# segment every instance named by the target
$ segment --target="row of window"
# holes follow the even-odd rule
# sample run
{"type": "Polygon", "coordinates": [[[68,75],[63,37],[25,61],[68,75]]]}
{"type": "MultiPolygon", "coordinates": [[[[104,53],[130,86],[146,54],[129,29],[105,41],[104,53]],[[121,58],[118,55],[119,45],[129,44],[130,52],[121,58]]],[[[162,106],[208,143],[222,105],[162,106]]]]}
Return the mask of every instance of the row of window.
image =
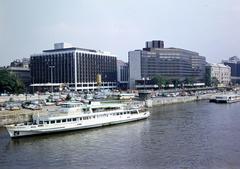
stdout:
{"type": "MultiPolygon", "coordinates": [[[[51,82],[51,77],[54,83],[63,83],[61,82],[69,83],[73,83],[75,75],[74,68],[74,57],[73,53],[65,53],[63,54],[52,54],[41,56],[42,55],[31,57],[31,76],[33,77],[32,82],[35,83],[44,83],[51,82]],[[54,76],[52,78],[51,75],[51,71],[49,67],[51,65],[55,66],[52,71],[54,76]]],[[[77,53],[77,63],[78,67],[77,68],[78,82],[82,82],[95,81],[97,72],[106,75],[102,77],[104,81],[116,81],[117,77],[116,70],[116,58],[114,57],[93,55],[87,54],[83,54],[81,55],[77,53]]]]}
{"type": "MultiPolygon", "coordinates": [[[[50,124],[61,123],[70,122],[74,122],[78,120],[88,120],[98,118],[108,117],[109,116],[106,114],[102,114],[104,115],[97,115],[91,116],[81,117],[77,118],[79,119],[75,118],[64,119],[60,120],[61,119],[57,120],[44,121],[40,120],[39,123],[40,124],[50,124]]],[[[137,114],[137,111],[133,111],[129,112],[124,112],[118,113],[114,113],[108,114],[111,116],[127,115],[128,114],[137,114]]]]}

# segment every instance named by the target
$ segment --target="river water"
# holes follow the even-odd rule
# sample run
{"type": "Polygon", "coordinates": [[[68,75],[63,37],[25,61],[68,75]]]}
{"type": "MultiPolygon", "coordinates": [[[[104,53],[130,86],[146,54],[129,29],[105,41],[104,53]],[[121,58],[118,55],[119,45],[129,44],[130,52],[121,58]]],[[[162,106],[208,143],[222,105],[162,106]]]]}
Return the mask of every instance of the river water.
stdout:
{"type": "Polygon", "coordinates": [[[196,102],[155,107],[151,109],[151,117],[146,120],[124,124],[94,129],[56,134],[30,137],[15,139],[10,139],[5,129],[0,127],[0,168],[18,168],[25,169],[32,168],[36,169],[41,168],[57,168],[61,169],[84,168],[109,168],[113,169],[117,168],[130,169],[152,168],[193,169],[200,169],[204,168],[219,169],[223,168],[230,169],[236,169],[240,168],[240,103],[228,104],[216,104],[205,101],[196,102]]]}

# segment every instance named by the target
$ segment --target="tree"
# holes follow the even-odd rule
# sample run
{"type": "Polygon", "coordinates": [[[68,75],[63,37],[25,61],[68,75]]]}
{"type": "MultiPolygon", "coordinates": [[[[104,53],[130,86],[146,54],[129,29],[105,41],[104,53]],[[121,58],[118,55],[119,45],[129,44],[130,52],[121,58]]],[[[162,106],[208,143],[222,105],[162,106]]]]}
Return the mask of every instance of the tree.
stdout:
{"type": "Polygon", "coordinates": [[[11,93],[16,93],[18,94],[24,91],[24,85],[22,81],[13,73],[11,73],[7,70],[6,69],[2,69],[1,71],[0,69],[0,93],[8,92],[11,93]]]}
{"type": "Polygon", "coordinates": [[[192,78],[186,78],[183,82],[186,84],[193,84],[194,83],[194,79],[192,78]]]}
{"type": "Polygon", "coordinates": [[[216,77],[212,77],[211,80],[212,87],[213,86],[218,86],[219,82],[220,83],[218,79],[216,77]]]}
{"type": "Polygon", "coordinates": [[[179,83],[180,85],[180,81],[177,79],[173,79],[172,82],[175,88],[179,87],[178,86],[179,83]]]}
{"type": "Polygon", "coordinates": [[[155,85],[156,83],[159,87],[159,88],[163,86],[164,85],[165,86],[167,82],[167,79],[158,75],[157,75],[153,77],[152,80],[154,83],[155,85]]]}
{"type": "Polygon", "coordinates": [[[205,79],[205,83],[207,86],[211,86],[212,85],[211,82],[211,71],[210,67],[206,67],[205,79]]]}

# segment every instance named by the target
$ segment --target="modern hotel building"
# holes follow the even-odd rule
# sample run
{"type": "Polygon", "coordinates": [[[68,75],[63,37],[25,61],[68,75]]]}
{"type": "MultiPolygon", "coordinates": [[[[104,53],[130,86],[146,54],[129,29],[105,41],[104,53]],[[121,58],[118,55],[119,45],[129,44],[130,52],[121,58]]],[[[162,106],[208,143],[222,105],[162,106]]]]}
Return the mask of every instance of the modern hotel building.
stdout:
{"type": "Polygon", "coordinates": [[[40,54],[35,54],[31,55],[30,62],[32,82],[32,86],[43,89],[47,89],[54,85],[54,90],[56,90],[64,86],[76,91],[81,90],[93,90],[99,88],[115,88],[117,85],[117,60],[116,56],[109,53],[90,49],[85,49],[81,48],[73,47],[69,44],[65,43],[56,43],[53,50],[45,50],[40,54]],[[102,82],[100,86],[96,83],[96,78],[99,73],[101,76],[102,82]]]}
{"type": "Polygon", "coordinates": [[[164,77],[171,80],[177,80],[182,81],[187,78],[191,78],[199,82],[203,82],[205,75],[205,67],[206,61],[205,57],[201,56],[196,52],[178,48],[164,48],[164,42],[157,40],[155,41],[150,41],[146,42],[146,47],[141,50],[136,50],[128,52],[129,70],[129,84],[130,88],[136,88],[135,81],[143,79],[150,79],[157,75],[164,77]]]}

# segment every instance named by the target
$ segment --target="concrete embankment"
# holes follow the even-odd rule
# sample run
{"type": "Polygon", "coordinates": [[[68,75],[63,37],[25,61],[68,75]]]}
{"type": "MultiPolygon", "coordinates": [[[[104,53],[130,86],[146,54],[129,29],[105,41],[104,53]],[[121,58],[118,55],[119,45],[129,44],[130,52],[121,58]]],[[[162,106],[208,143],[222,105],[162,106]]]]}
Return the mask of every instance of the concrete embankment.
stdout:
{"type": "Polygon", "coordinates": [[[15,101],[19,101],[32,100],[42,99],[46,99],[49,95],[30,95],[24,96],[26,95],[21,95],[17,96],[16,95],[12,96],[1,96],[0,99],[0,103],[4,103],[5,101],[9,101],[10,97],[11,98],[15,101]]]}
{"type": "Polygon", "coordinates": [[[32,116],[31,114],[17,113],[15,111],[14,115],[13,113],[11,113],[7,115],[1,115],[0,118],[0,127],[1,127],[8,124],[22,123],[27,121],[31,120],[32,116]]]}
{"type": "MultiPolygon", "coordinates": [[[[41,114],[47,111],[45,110],[48,109],[54,109],[57,107],[44,107],[44,109],[40,111],[33,111],[24,109],[15,111],[0,111],[0,126],[3,126],[9,124],[19,123],[29,121],[32,117],[33,114],[37,114],[37,113],[41,114]]],[[[154,98],[149,101],[150,106],[149,107],[153,106],[162,105],[173,104],[177,103],[181,103],[193,101],[210,99],[221,93],[217,93],[219,94],[208,94],[197,96],[193,96],[175,97],[164,97],[154,98]]]]}
{"type": "Polygon", "coordinates": [[[12,111],[7,110],[1,111],[0,112],[0,127],[4,126],[5,125],[18,123],[22,123],[28,121],[32,119],[32,115],[42,114],[48,111],[47,110],[47,109],[52,110],[56,108],[56,106],[53,106],[49,107],[44,107],[43,110],[39,110],[31,111],[33,110],[24,109],[12,111]]]}
{"type": "Polygon", "coordinates": [[[216,94],[204,94],[206,95],[192,96],[187,96],[171,97],[167,97],[153,98],[152,101],[152,106],[161,105],[173,104],[178,103],[182,103],[201,100],[206,100],[214,98],[216,94]]]}

